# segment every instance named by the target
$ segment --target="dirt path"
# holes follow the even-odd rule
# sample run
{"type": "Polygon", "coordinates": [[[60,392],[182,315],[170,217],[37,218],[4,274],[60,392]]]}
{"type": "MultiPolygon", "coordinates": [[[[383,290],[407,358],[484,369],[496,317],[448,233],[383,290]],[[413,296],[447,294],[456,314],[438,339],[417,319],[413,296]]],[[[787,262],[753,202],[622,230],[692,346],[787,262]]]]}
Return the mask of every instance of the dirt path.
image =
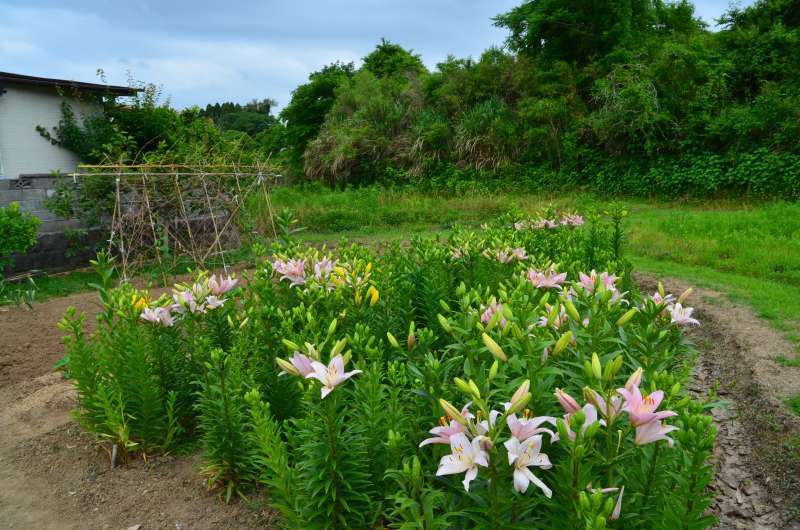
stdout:
{"type": "MultiPolygon", "coordinates": [[[[206,489],[196,472],[197,458],[167,456],[133,464],[130,468],[110,470],[107,454],[72,422],[69,414],[74,398],[71,385],[50,369],[64,353],[55,324],[69,305],[94,316],[98,307],[95,293],[82,293],[34,305],[33,312],[18,308],[0,312],[0,528],[41,530],[60,529],[153,529],[270,528],[270,512],[238,503],[227,506],[206,489]]],[[[713,507],[724,529],[779,529],[800,528],[798,513],[800,465],[800,421],[787,411],[782,398],[800,392],[800,368],[783,368],[773,361],[778,355],[790,353],[793,347],[746,309],[732,304],[717,292],[699,289],[689,299],[703,325],[692,333],[702,353],[692,390],[703,395],[714,391],[730,405],[713,411],[719,432],[716,452],[717,472],[714,487],[719,495],[713,507]]],[[[668,290],[679,293],[688,286],[680,281],[666,281],[668,290]]],[[[655,280],[642,275],[641,284],[653,288],[655,280]]],[[[86,325],[94,325],[90,315],[86,325]]]]}
{"type": "MultiPolygon", "coordinates": [[[[711,410],[719,433],[715,450],[716,474],[713,487],[718,495],[711,508],[720,519],[719,529],[800,529],[800,421],[785,405],[785,399],[800,392],[800,368],[782,367],[776,361],[777,356],[790,354],[795,348],[748,309],[732,303],[721,293],[705,289],[695,289],[686,304],[695,307],[695,315],[702,324],[690,334],[701,353],[690,390],[699,395],[715,395],[726,402],[725,406],[711,410]]],[[[680,294],[690,286],[686,282],[668,278],[664,283],[667,291],[680,294]]],[[[639,283],[649,290],[655,290],[656,280],[646,275],[638,275],[639,283]]]]}
{"type": "MultiPolygon", "coordinates": [[[[246,529],[271,527],[269,511],[248,507],[239,501],[225,506],[214,493],[208,493],[196,471],[197,457],[162,457],[133,464],[130,468],[110,470],[108,455],[70,420],[74,395],[71,385],[50,369],[63,354],[59,330],[54,326],[68,306],[73,306],[94,316],[98,308],[95,293],[82,293],[34,305],[34,310],[12,309],[0,313],[0,529],[60,530],[65,529],[165,529],[178,530],[201,529],[246,529]]],[[[90,315],[87,327],[95,322],[90,315]]]]}

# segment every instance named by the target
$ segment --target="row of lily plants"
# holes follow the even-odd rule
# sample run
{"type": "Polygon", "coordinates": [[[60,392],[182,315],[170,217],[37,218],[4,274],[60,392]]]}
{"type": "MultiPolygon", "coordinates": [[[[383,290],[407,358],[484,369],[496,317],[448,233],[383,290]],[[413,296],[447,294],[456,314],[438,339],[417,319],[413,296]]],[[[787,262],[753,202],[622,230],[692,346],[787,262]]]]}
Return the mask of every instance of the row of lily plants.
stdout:
{"type": "Polygon", "coordinates": [[[209,488],[218,488],[227,502],[238,495],[265,499],[289,528],[702,528],[714,523],[708,512],[715,431],[707,411],[711,404],[688,395],[685,385],[696,356],[684,337],[685,328],[698,325],[682,295],[637,292],[623,254],[622,211],[583,217],[575,213],[547,211],[530,219],[512,212],[478,229],[456,229],[445,239],[397,242],[379,249],[343,244],[334,249],[304,247],[292,241],[257,248],[263,257],[257,269],[238,277],[201,272],[160,297],[127,284],[113,285],[113,260],[101,255],[95,263],[100,276],[97,286],[104,307],[95,332],[85,333],[83,317],[70,309],[61,322],[69,355],[64,364],[78,391],[77,420],[103,443],[118,464],[164,452],[200,448],[209,488]]]}

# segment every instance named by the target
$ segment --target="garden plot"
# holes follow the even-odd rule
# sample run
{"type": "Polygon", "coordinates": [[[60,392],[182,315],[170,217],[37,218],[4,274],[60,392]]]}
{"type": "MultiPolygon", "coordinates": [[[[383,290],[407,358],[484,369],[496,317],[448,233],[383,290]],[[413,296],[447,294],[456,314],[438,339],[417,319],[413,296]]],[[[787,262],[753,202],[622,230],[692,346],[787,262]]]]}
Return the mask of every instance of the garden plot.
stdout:
{"type": "MultiPolygon", "coordinates": [[[[239,492],[250,497],[267,483],[274,508],[290,521],[292,505],[280,505],[280,495],[313,482],[301,463],[314,455],[303,448],[303,433],[291,430],[303,426],[313,433],[312,417],[325,429],[319,441],[350,437],[339,454],[359,449],[376,451],[383,470],[361,470],[379,491],[357,513],[341,510],[340,517],[367,517],[370,501],[384,507],[383,521],[414,516],[396,511],[398,493],[418,502],[436,498],[436,517],[467,518],[461,525],[474,526],[495,517],[542,517],[532,524],[546,525],[548,517],[572,517],[568,509],[549,504],[574,490],[577,500],[571,509],[598,509],[591,522],[608,526],[646,524],[640,505],[644,501],[664,516],[691,516],[698,526],[709,498],[704,484],[712,479],[712,469],[706,465],[712,446],[692,444],[688,433],[708,425],[704,406],[687,395],[679,379],[691,369],[693,357],[678,324],[690,324],[691,315],[668,307],[666,291],[660,294],[662,302],[636,295],[626,268],[615,262],[614,225],[512,230],[506,221],[480,234],[459,234],[445,244],[414,244],[412,252],[385,252],[379,257],[360,247],[343,248],[335,255],[294,247],[282,249],[246,285],[228,286],[204,276],[176,291],[184,312],[168,310],[176,322],[164,327],[165,298],[158,302],[129,287],[106,290],[100,325],[112,306],[115,331],[126,325],[150,346],[171,332],[177,342],[193,338],[216,341],[229,340],[230,321],[238,322],[232,348],[209,343],[208,380],[219,382],[200,391],[193,430],[187,425],[171,453],[190,447],[192,436],[203,445],[202,468],[222,497],[239,492]],[[668,387],[660,410],[674,410],[677,415],[636,422],[645,427],[637,439],[637,429],[613,391],[630,384],[629,396],[668,387]],[[694,513],[687,509],[690,503],[674,505],[650,496],[658,488],[677,488],[670,466],[685,466],[686,454],[697,462],[694,513]],[[240,416],[227,415],[244,435],[239,453],[219,451],[210,436],[219,436],[221,422],[208,419],[225,416],[224,407],[214,407],[215,396],[228,397],[240,416]],[[448,464],[471,448],[477,473],[471,482],[469,465],[459,477],[437,472],[437,462],[448,464]],[[305,369],[302,356],[328,361],[319,383],[293,375],[305,369]],[[468,448],[453,443],[420,445],[429,429],[436,437],[471,438],[468,448]],[[366,381],[389,401],[367,400],[370,409],[352,409],[364,396],[366,381]],[[514,475],[529,476],[507,456],[514,453],[535,463],[528,484],[514,475]],[[370,431],[351,430],[361,421],[371,421],[382,443],[363,444],[370,431]],[[275,483],[279,464],[309,481],[275,483]],[[469,514],[470,503],[480,503],[483,497],[494,504],[495,514],[469,514]],[[375,421],[382,408],[391,413],[398,403],[409,408],[394,421],[375,421]],[[284,389],[272,398],[273,386],[246,380],[259,376],[258,368],[284,389]],[[667,342],[632,347],[650,328],[655,338],[667,342]],[[397,372],[400,360],[420,371],[403,380],[397,372]],[[377,361],[385,362],[391,386],[375,375],[377,361]],[[417,479],[420,497],[412,497],[413,490],[393,488],[417,479]],[[277,428],[289,431],[286,437],[263,443],[277,428]],[[432,427],[444,412],[449,433],[432,427]],[[569,476],[579,452],[585,470],[569,476]],[[417,291],[438,289],[457,294],[451,298],[417,291]],[[575,252],[552,269],[548,266],[562,252],[575,252]],[[299,411],[292,414],[285,398],[295,394],[299,411]],[[286,463],[269,456],[276,446],[286,453],[286,463]],[[251,369],[236,355],[254,351],[251,369]],[[520,426],[532,430],[548,428],[519,440],[520,426]],[[314,317],[324,311],[337,316],[337,323],[314,317]],[[657,420],[655,439],[648,439],[647,425],[657,420]],[[610,273],[589,275],[591,262],[610,273]],[[281,358],[288,375],[279,376],[275,358],[281,358]],[[331,281],[316,292],[309,288],[322,279],[331,281]],[[531,458],[533,445],[549,459],[531,458]],[[619,490],[583,494],[587,487],[619,490]],[[492,483],[498,485],[498,498],[492,500],[492,483]],[[151,322],[141,322],[145,305],[151,322]],[[609,423],[616,427],[607,446],[609,423]],[[196,326],[184,336],[180,326],[196,326]],[[393,469],[392,482],[380,478],[393,469]],[[243,456],[238,467],[230,455],[243,456]],[[474,402],[468,410],[461,407],[468,399],[474,402]],[[246,349],[235,343],[247,337],[246,349]],[[488,473],[503,478],[488,482],[488,473]],[[276,314],[257,313],[275,307],[276,314]],[[346,372],[336,366],[339,355],[346,372]],[[409,311],[397,318],[398,307],[409,311]],[[405,287],[408,298],[399,299],[405,287]],[[324,420],[341,418],[341,424],[324,420]],[[205,302],[205,312],[196,309],[205,302]]],[[[40,429],[28,441],[2,451],[12,463],[7,473],[31,474],[30,485],[45,474],[41,461],[49,461],[51,469],[66,470],[55,447],[78,439],[83,454],[93,454],[94,472],[103,475],[93,496],[76,487],[71,515],[97,510],[108,524],[138,524],[131,506],[122,509],[106,487],[115,491],[123,475],[153,485],[135,488],[137,499],[174,486],[176,473],[186,502],[218,518],[231,513],[230,527],[255,526],[238,519],[243,503],[226,507],[212,494],[203,496],[200,480],[184,473],[187,459],[164,455],[157,443],[169,438],[170,421],[148,435],[131,418],[128,432],[102,431],[84,419],[83,424],[109,441],[108,433],[127,436],[128,451],[117,450],[121,463],[127,457],[130,469],[109,471],[108,453],[92,451],[88,439],[64,422],[49,431],[40,429]],[[150,471],[145,473],[141,456],[147,455],[150,471]]],[[[143,510],[146,521],[157,527],[181,510],[180,504],[158,505],[167,518],[143,510]]],[[[24,394],[36,386],[47,387],[62,383],[55,378],[8,390],[24,394]]],[[[66,418],[67,401],[54,400],[52,405],[66,418]]],[[[16,506],[18,498],[3,500],[0,506],[16,506]]],[[[87,412],[86,395],[79,394],[79,402],[87,412]]],[[[261,512],[260,524],[269,525],[269,516],[261,512]]],[[[1,417],[21,417],[19,409],[1,417]]],[[[326,508],[331,500],[323,496],[319,504],[326,508]]],[[[35,411],[23,422],[43,415],[35,411]]],[[[78,469],[87,465],[74,457],[78,469]]],[[[71,357],[71,370],[80,365],[71,357]]]]}

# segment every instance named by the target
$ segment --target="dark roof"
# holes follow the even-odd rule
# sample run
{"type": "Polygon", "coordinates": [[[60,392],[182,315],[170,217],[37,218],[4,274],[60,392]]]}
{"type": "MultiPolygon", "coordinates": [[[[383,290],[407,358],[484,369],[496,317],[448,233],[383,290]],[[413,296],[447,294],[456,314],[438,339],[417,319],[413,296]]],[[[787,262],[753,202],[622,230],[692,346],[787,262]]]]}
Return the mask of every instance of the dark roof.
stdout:
{"type": "Polygon", "coordinates": [[[89,92],[108,94],[116,96],[131,96],[142,90],[137,88],[67,80],[38,77],[4,72],[0,72],[0,83],[7,82],[18,84],[24,84],[38,86],[56,87],[64,89],[71,89],[89,92]]]}

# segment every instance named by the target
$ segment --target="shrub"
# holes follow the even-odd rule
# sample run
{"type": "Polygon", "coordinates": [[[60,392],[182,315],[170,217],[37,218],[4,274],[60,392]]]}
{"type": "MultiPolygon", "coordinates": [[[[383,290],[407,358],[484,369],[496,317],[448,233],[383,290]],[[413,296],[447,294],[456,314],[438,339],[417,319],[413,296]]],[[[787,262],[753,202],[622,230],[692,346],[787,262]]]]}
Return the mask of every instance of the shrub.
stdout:
{"type": "Polygon", "coordinates": [[[37,242],[37,229],[42,222],[30,213],[21,210],[18,203],[14,202],[5,207],[0,207],[0,273],[6,267],[13,265],[13,254],[23,254],[32,248],[37,242]]]}

